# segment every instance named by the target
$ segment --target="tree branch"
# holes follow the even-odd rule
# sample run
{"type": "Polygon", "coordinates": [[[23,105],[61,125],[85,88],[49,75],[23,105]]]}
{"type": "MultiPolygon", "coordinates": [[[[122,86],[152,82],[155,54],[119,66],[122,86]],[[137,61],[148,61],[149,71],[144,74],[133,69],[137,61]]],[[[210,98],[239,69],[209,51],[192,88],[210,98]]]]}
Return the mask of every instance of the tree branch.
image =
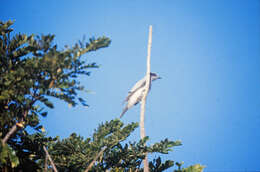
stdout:
{"type": "Polygon", "coordinates": [[[43,146],[44,152],[45,150],[46,155],[48,158],[54,171],[54,172],[58,172],[54,163],[46,148],[47,147],[43,146]]]}
{"type": "Polygon", "coordinates": [[[15,125],[13,125],[11,129],[9,131],[5,136],[2,141],[2,144],[5,145],[7,141],[11,136],[17,129],[16,123],[15,125]]]}
{"type": "Polygon", "coordinates": [[[22,127],[22,122],[23,122],[25,117],[27,116],[28,112],[28,111],[27,109],[24,113],[22,118],[18,123],[14,124],[7,134],[5,136],[3,140],[2,139],[2,144],[5,145],[7,141],[11,136],[11,135],[15,133],[17,129],[17,126],[22,127]]]}
{"type": "Polygon", "coordinates": [[[107,147],[105,145],[105,147],[101,149],[101,150],[95,157],[89,165],[85,171],[86,172],[88,172],[92,167],[97,160],[103,153],[107,147]]]}
{"type": "MultiPolygon", "coordinates": [[[[3,140],[2,139],[2,144],[5,145],[8,140],[11,136],[11,135],[15,133],[17,129],[17,126],[21,127],[22,129],[23,125],[24,124],[22,124],[27,116],[29,111],[30,110],[25,110],[23,114],[23,117],[18,121],[20,122],[18,122],[12,126],[12,127],[9,131],[5,136],[3,140]]],[[[29,105],[29,109],[31,109],[31,108],[35,102],[39,99],[39,96],[36,96],[34,100],[32,100],[32,101],[29,105]]],[[[35,97],[35,94],[34,95],[35,97]]]]}
{"type": "MultiPolygon", "coordinates": [[[[149,91],[151,82],[150,71],[150,58],[151,54],[152,36],[152,27],[150,24],[149,31],[148,47],[147,54],[147,64],[146,81],[145,90],[141,103],[140,123],[140,135],[142,140],[145,136],[145,129],[144,125],[145,115],[145,107],[147,95],[149,91]]],[[[149,167],[148,163],[147,152],[144,161],[143,159],[144,167],[144,172],[149,172],[149,167]]]]}
{"type": "Polygon", "coordinates": [[[44,168],[44,172],[47,172],[48,170],[48,156],[46,154],[45,159],[44,168]]]}

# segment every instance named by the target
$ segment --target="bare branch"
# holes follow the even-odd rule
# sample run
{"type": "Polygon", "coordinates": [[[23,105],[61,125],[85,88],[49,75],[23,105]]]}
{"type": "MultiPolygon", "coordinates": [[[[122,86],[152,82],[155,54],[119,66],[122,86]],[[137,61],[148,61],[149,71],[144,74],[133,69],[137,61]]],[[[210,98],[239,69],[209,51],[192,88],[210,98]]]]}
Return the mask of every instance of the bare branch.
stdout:
{"type": "Polygon", "coordinates": [[[2,141],[2,144],[5,145],[7,141],[11,136],[17,129],[16,123],[15,125],[13,125],[11,129],[9,131],[5,136],[2,141]]]}
{"type": "MultiPolygon", "coordinates": [[[[148,94],[151,82],[150,71],[151,73],[150,66],[150,58],[151,54],[152,36],[152,27],[150,24],[149,31],[148,47],[147,54],[147,64],[146,81],[145,90],[144,94],[142,98],[141,105],[140,122],[140,135],[142,140],[145,136],[145,129],[144,125],[145,115],[145,107],[147,95],[148,94]]],[[[149,170],[147,154],[146,155],[144,161],[143,159],[144,167],[144,172],[149,172],[149,170]]]]}
{"type": "MultiPolygon", "coordinates": [[[[5,143],[6,145],[6,143],[11,136],[12,135],[15,133],[18,128],[17,126],[19,126],[21,128],[25,127],[23,125],[23,123],[28,114],[29,110],[25,110],[23,114],[23,117],[18,121],[20,122],[18,122],[12,126],[12,127],[5,136],[3,140],[2,141],[3,146],[5,143]]],[[[36,97],[32,97],[35,99],[29,104],[29,109],[31,109],[31,108],[36,101],[40,98],[39,96],[35,96],[35,94],[33,95],[36,97]]]]}
{"type": "Polygon", "coordinates": [[[45,146],[43,146],[44,152],[45,150],[46,155],[51,163],[52,169],[53,167],[54,172],[58,172],[58,170],[57,170],[55,165],[52,159],[47,150],[45,146]]]}
{"type": "Polygon", "coordinates": [[[49,171],[48,170],[48,156],[46,154],[45,158],[44,171],[45,172],[49,171]]]}
{"type": "Polygon", "coordinates": [[[5,144],[6,144],[7,141],[11,136],[12,135],[16,132],[17,128],[17,126],[22,127],[23,127],[23,124],[22,124],[24,120],[24,119],[27,115],[28,114],[28,110],[26,110],[23,115],[23,117],[18,123],[14,124],[7,134],[5,136],[3,140],[2,141],[3,146],[5,144]]]}
{"type": "Polygon", "coordinates": [[[85,171],[86,172],[88,172],[92,167],[97,160],[103,153],[107,147],[105,145],[105,147],[101,149],[101,150],[95,157],[89,165],[85,171]]]}

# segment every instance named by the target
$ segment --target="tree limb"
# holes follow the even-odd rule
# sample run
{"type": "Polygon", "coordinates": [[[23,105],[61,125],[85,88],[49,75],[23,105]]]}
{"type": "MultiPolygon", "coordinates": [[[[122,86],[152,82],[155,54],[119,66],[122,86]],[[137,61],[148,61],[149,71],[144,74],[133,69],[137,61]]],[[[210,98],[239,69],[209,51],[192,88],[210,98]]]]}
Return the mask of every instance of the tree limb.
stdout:
{"type": "Polygon", "coordinates": [[[45,150],[46,155],[48,158],[54,171],[54,172],[58,172],[58,170],[57,170],[55,165],[52,159],[47,150],[45,146],[43,146],[44,152],[45,150]]]}
{"type": "Polygon", "coordinates": [[[12,127],[2,140],[2,144],[5,145],[7,141],[11,136],[17,129],[17,125],[16,124],[12,126],[12,127]]]}
{"type": "Polygon", "coordinates": [[[46,154],[45,158],[44,171],[45,172],[49,171],[48,170],[48,156],[46,154]]]}
{"type": "Polygon", "coordinates": [[[18,123],[14,124],[7,134],[5,136],[3,140],[2,139],[2,144],[5,145],[7,141],[11,136],[11,135],[15,133],[17,129],[17,126],[22,127],[22,122],[23,124],[24,119],[27,115],[28,114],[28,110],[27,109],[24,113],[22,118],[18,123]]]}
{"type": "Polygon", "coordinates": [[[88,172],[92,167],[97,160],[103,153],[107,147],[105,145],[105,147],[101,149],[101,150],[95,157],[89,165],[85,171],[86,172],[88,172]]]}
{"type": "MultiPolygon", "coordinates": [[[[29,111],[28,109],[24,111],[23,116],[19,121],[19,122],[13,125],[12,127],[5,136],[3,140],[2,139],[2,144],[5,145],[8,140],[11,136],[11,135],[15,133],[17,129],[17,126],[21,127],[22,129],[23,125],[24,124],[22,124],[27,116],[29,111]]],[[[32,101],[29,105],[29,109],[31,109],[31,108],[36,101],[41,97],[37,96],[33,98],[35,99],[33,100],[32,101]]],[[[35,92],[34,95],[35,96],[35,92]]]]}

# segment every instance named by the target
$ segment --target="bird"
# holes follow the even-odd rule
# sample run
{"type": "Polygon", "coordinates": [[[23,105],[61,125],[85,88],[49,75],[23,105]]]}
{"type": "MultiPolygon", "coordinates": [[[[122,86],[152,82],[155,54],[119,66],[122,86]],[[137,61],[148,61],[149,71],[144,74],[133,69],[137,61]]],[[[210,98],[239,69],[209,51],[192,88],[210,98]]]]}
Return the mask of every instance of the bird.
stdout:
{"type": "MultiPolygon", "coordinates": [[[[126,112],[126,111],[135,105],[136,105],[141,101],[145,91],[146,77],[145,75],[145,77],[137,82],[128,93],[128,95],[124,101],[125,103],[126,101],[126,105],[123,110],[121,114],[120,113],[120,117],[121,119],[126,112]]],[[[150,75],[151,82],[152,81],[162,78],[156,74],[151,72],[150,75]]],[[[149,92],[151,88],[151,83],[150,85],[149,92]]]]}

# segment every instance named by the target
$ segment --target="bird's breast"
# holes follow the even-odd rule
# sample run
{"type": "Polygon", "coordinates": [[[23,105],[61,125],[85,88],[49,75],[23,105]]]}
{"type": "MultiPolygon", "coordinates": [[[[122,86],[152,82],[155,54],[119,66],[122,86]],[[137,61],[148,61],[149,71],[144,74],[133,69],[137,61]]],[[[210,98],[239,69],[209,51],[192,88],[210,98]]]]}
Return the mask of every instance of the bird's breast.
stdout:
{"type": "Polygon", "coordinates": [[[128,108],[129,108],[138,103],[139,103],[142,98],[144,92],[144,88],[140,89],[139,89],[134,93],[132,94],[128,101],[128,108]]]}

